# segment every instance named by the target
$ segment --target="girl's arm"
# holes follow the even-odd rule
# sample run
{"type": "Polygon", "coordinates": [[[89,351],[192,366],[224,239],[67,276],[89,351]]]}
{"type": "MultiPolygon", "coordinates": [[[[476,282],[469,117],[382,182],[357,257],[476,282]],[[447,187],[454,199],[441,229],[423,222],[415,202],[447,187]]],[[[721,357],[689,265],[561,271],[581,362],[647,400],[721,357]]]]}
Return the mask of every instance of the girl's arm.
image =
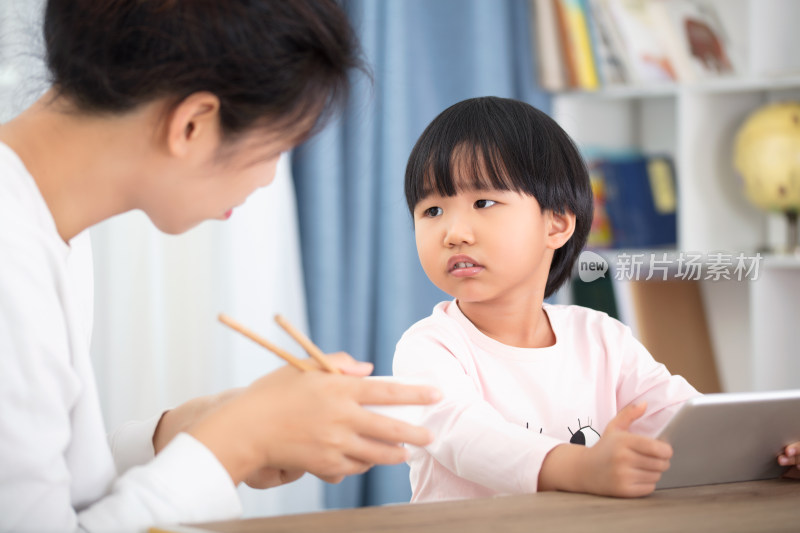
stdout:
{"type": "Polygon", "coordinates": [[[617,381],[616,394],[618,410],[632,404],[646,403],[648,407],[643,415],[632,422],[631,430],[635,433],[655,438],[687,400],[701,394],[680,375],[672,375],[664,365],[656,361],[643,345],[632,334],[626,326],[618,347],[619,353],[615,354],[619,359],[619,377],[617,381]]]}
{"type": "MultiPolygon", "coordinates": [[[[498,493],[533,493],[538,489],[539,470],[546,455],[562,441],[509,421],[482,396],[478,386],[454,353],[466,351],[453,346],[447,347],[426,335],[406,335],[398,344],[395,352],[393,370],[395,375],[436,386],[442,392],[443,400],[426,409],[423,425],[434,433],[434,441],[423,450],[436,460],[432,470],[422,457],[422,453],[415,453],[410,462],[412,474],[433,484],[439,483],[436,467],[443,467],[469,484],[474,483],[498,493]]],[[[450,497],[464,496],[459,490],[471,490],[460,484],[437,492],[447,492],[450,497]]],[[[521,406],[526,400],[520,399],[521,406]]]]}
{"type": "MultiPolygon", "coordinates": [[[[427,409],[424,425],[434,432],[435,441],[425,449],[436,461],[461,478],[501,493],[520,493],[550,490],[558,490],[630,497],[646,495],[652,492],[662,472],[667,470],[672,451],[669,445],[628,431],[629,426],[645,412],[646,404],[626,407],[608,424],[602,437],[593,447],[570,444],[525,428],[508,421],[485,400],[457,357],[442,345],[406,337],[396,348],[394,374],[435,383],[444,393],[444,401],[427,409]]],[[[428,468],[420,464],[412,464],[412,470],[428,468]]],[[[509,394],[509,390],[494,390],[499,394],[509,394]]],[[[434,472],[420,472],[423,478],[434,472]]],[[[441,480],[431,479],[432,484],[441,480]]]]}
{"type": "Polygon", "coordinates": [[[601,439],[592,447],[565,444],[556,447],[545,458],[539,476],[539,490],[557,490],[623,497],[635,497],[644,496],[654,491],[656,483],[669,466],[672,449],[668,444],[643,436],[631,433],[627,430],[633,422],[645,413],[646,403],[626,406],[607,426],[601,439]]]}
{"type": "Polygon", "coordinates": [[[628,328],[624,327],[614,339],[609,359],[617,361],[616,400],[621,409],[606,428],[601,439],[592,448],[558,447],[550,453],[543,464],[540,480],[541,488],[631,497],[642,496],[652,492],[662,473],[668,469],[672,450],[669,445],[654,438],[686,400],[699,394],[683,377],[671,375],[663,364],[656,362],[643,345],[634,338],[628,328]]]}

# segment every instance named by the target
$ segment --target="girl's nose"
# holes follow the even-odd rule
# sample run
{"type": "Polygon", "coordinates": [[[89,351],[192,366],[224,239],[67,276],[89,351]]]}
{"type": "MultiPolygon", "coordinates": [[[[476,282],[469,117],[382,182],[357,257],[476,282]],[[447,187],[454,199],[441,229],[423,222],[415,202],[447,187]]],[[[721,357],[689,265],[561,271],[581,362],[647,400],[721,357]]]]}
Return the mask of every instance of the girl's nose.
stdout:
{"type": "Polygon", "coordinates": [[[446,247],[452,247],[466,244],[468,245],[474,243],[474,234],[468,220],[463,217],[453,217],[449,222],[445,236],[444,243],[446,247]]]}

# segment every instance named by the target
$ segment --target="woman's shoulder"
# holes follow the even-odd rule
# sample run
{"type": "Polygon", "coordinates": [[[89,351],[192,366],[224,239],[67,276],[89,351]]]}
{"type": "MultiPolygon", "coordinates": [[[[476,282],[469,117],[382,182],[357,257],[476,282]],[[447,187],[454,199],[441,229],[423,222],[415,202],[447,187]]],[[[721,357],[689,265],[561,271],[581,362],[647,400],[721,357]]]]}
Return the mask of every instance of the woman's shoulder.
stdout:
{"type": "Polygon", "coordinates": [[[48,233],[55,233],[55,225],[49,210],[33,178],[17,155],[6,145],[0,142],[0,224],[3,228],[1,234],[9,240],[17,241],[21,238],[26,241],[32,240],[33,235],[43,232],[48,233]]]}

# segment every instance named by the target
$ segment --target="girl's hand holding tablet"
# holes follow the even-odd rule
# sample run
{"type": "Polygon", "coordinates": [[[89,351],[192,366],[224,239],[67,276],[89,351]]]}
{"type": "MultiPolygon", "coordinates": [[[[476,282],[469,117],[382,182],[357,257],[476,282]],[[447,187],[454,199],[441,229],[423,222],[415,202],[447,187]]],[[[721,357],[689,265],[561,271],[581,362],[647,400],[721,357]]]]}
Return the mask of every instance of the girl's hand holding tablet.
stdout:
{"type": "Polygon", "coordinates": [[[784,476],[785,477],[796,479],[800,479],[800,442],[795,442],[785,447],[782,454],[778,458],[778,463],[783,466],[794,466],[795,468],[788,469],[784,476]]]}
{"type": "Polygon", "coordinates": [[[543,463],[539,479],[541,490],[562,490],[620,497],[640,497],[652,493],[662,473],[668,469],[673,450],[669,444],[644,436],[631,433],[627,430],[633,422],[644,414],[647,405],[642,403],[624,407],[607,426],[600,440],[592,447],[587,447],[567,444],[558,446],[550,452],[543,463]]]}

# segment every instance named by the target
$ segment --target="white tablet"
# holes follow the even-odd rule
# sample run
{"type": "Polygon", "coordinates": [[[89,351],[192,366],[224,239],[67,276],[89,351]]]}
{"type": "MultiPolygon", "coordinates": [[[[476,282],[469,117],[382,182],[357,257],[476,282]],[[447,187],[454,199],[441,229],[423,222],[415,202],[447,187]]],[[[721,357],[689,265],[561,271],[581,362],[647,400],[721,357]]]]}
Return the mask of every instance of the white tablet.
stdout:
{"type": "Polygon", "coordinates": [[[777,464],[777,459],[786,445],[800,440],[800,390],[710,394],[688,400],[659,435],[658,439],[670,443],[674,452],[670,467],[662,476],[656,487],[658,489],[774,478],[779,476],[787,469],[777,464]]]}

